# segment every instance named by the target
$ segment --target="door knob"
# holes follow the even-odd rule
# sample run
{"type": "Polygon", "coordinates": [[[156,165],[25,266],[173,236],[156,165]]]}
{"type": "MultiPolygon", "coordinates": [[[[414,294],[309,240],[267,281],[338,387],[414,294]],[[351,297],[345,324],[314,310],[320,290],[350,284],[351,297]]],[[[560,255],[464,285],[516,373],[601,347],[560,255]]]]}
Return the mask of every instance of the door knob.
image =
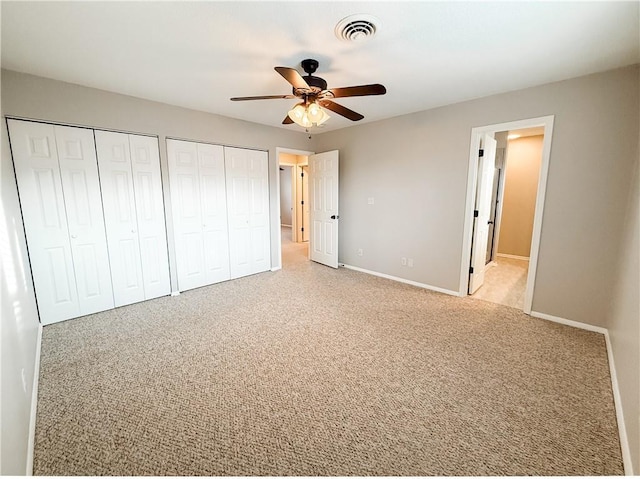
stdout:
{"type": "Polygon", "coordinates": [[[77,235],[71,235],[72,240],[73,239],[76,239],[77,237],[77,235]]]}
{"type": "Polygon", "coordinates": [[[487,225],[488,224],[492,224],[495,222],[491,221],[488,221],[487,225]]]}
{"type": "Polygon", "coordinates": [[[332,214],[331,219],[339,219],[339,215],[333,215],[332,214]]]}

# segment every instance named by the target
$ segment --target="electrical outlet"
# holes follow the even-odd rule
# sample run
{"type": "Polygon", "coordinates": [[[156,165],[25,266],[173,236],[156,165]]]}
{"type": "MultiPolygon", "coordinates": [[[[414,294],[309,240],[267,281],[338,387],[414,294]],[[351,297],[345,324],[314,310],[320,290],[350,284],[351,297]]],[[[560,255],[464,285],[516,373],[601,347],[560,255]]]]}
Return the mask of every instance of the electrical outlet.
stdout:
{"type": "Polygon", "coordinates": [[[368,200],[368,205],[374,205],[374,197],[369,197],[368,200]]]}
{"type": "Polygon", "coordinates": [[[359,256],[363,256],[363,249],[361,248],[357,250],[357,255],[359,256]]]}
{"type": "Polygon", "coordinates": [[[408,258],[407,263],[408,267],[412,267],[414,266],[414,262],[413,258],[408,258]]]}
{"type": "Polygon", "coordinates": [[[407,264],[407,259],[406,257],[402,257],[401,260],[401,264],[402,266],[406,266],[407,264]]]}

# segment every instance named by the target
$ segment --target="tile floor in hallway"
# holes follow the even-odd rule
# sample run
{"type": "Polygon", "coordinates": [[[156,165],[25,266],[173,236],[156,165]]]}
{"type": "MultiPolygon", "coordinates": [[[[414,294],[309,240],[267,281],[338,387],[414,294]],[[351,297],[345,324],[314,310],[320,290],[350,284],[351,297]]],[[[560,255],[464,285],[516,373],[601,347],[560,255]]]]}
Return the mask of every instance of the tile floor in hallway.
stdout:
{"type": "Polygon", "coordinates": [[[510,258],[499,256],[496,259],[486,270],[484,283],[480,289],[470,297],[513,307],[523,309],[529,261],[521,259],[510,258]]]}

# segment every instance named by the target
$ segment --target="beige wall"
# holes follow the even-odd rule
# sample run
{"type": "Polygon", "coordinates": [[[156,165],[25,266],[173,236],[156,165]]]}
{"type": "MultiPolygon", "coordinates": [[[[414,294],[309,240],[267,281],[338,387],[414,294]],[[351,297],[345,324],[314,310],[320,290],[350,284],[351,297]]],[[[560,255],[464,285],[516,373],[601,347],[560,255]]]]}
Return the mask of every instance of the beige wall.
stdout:
{"type": "Polygon", "coordinates": [[[542,152],[543,136],[529,136],[508,141],[506,161],[504,192],[498,246],[498,253],[526,257],[530,255],[533,225],[542,152]]]}
{"type": "MultiPolygon", "coordinates": [[[[633,168],[638,161],[639,101],[640,68],[636,66],[629,67],[475,100],[319,135],[315,141],[317,151],[340,149],[340,262],[450,290],[458,290],[460,268],[468,259],[461,256],[471,128],[548,115],[555,116],[535,290],[533,297],[533,311],[603,327],[610,327],[620,339],[614,343],[614,355],[632,360],[617,366],[623,368],[625,423],[638,437],[637,377],[639,366],[635,359],[640,345],[637,330],[639,319],[632,306],[638,290],[621,292],[614,286],[616,275],[638,276],[638,268],[632,265],[627,273],[618,273],[619,251],[616,245],[623,234],[633,168]],[[623,295],[626,307],[614,324],[610,314],[611,299],[623,295]],[[415,268],[402,267],[399,261],[402,256],[415,258],[415,268]],[[375,196],[375,205],[366,205],[369,196],[375,196]],[[363,248],[365,255],[357,256],[357,248],[363,248]]],[[[636,472],[640,469],[640,449],[636,439],[631,450],[636,472]]],[[[630,244],[625,254],[631,257],[633,248],[630,244]]]]}
{"type": "MultiPolygon", "coordinates": [[[[2,456],[0,461],[2,474],[25,474],[27,442],[35,360],[38,320],[8,140],[4,117],[8,115],[78,125],[156,135],[159,139],[170,253],[172,288],[176,290],[175,260],[169,203],[170,194],[167,175],[166,137],[170,137],[228,145],[268,150],[270,166],[270,186],[275,185],[278,170],[275,149],[281,147],[304,150],[310,145],[306,134],[270,127],[122,95],[5,70],[2,70],[1,82],[2,110],[2,210],[4,217],[0,218],[3,238],[8,242],[2,258],[3,279],[2,284],[2,456]],[[18,279],[17,288],[6,277],[13,274],[18,279]]],[[[272,231],[272,264],[279,264],[280,259],[275,249],[280,231],[278,221],[274,221],[272,231]]],[[[272,218],[279,217],[279,201],[275,187],[270,187],[270,209],[272,218]]]]}
{"type": "Polygon", "coordinates": [[[471,128],[549,115],[555,116],[533,307],[534,311],[605,327],[617,253],[610,243],[621,235],[627,191],[622,185],[627,184],[638,134],[638,97],[639,67],[635,66],[480,99],[318,135],[315,139],[316,151],[340,149],[340,262],[458,292],[461,266],[469,258],[462,258],[462,248],[471,128]],[[414,268],[401,266],[400,257],[414,257],[414,268]],[[367,197],[375,197],[375,205],[367,205],[367,197]],[[357,256],[358,247],[364,250],[364,256],[357,256]]]}
{"type": "Polygon", "coordinates": [[[279,158],[280,163],[292,165],[293,164],[298,164],[300,161],[300,156],[288,153],[280,153],[279,158]]]}
{"type": "Polygon", "coordinates": [[[611,299],[608,326],[624,413],[627,434],[633,462],[635,475],[640,475],[640,348],[639,343],[640,331],[640,159],[640,144],[636,150],[636,158],[635,173],[629,175],[630,192],[625,210],[624,232],[620,241],[611,247],[619,252],[616,274],[614,278],[614,293],[611,299]]]}
{"type": "Polygon", "coordinates": [[[0,211],[0,268],[1,360],[0,413],[2,454],[0,458],[0,475],[25,475],[27,464],[27,448],[32,400],[34,396],[34,378],[38,373],[36,369],[37,342],[39,326],[31,273],[29,266],[20,207],[16,193],[16,184],[9,149],[6,121],[2,121],[1,128],[2,137],[1,176],[1,187],[2,207],[0,211]]]}
{"type": "Polygon", "coordinates": [[[292,211],[293,207],[292,198],[292,170],[293,166],[281,166],[282,169],[279,174],[280,178],[280,221],[282,225],[292,226],[292,211]]]}
{"type": "MultiPolygon", "coordinates": [[[[618,366],[628,429],[637,428],[638,408],[635,396],[638,362],[627,365],[623,360],[635,360],[640,344],[637,327],[637,266],[622,267],[637,254],[637,215],[628,222],[632,171],[638,160],[639,104],[639,66],[635,66],[434,109],[318,135],[309,141],[306,135],[54,81],[7,71],[2,72],[2,114],[159,135],[162,165],[166,173],[165,136],[270,150],[271,184],[277,182],[276,146],[315,151],[340,150],[340,262],[457,292],[461,267],[468,258],[461,257],[471,128],[480,126],[554,114],[555,119],[533,310],[594,325],[610,327],[618,366]],[[414,258],[414,267],[401,266],[400,257],[414,258]],[[366,204],[369,197],[375,197],[374,205],[366,204]],[[357,248],[363,248],[364,256],[357,256],[357,248]],[[612,307],[613,297],[622,303],[612,307]]],[[[20,420],[5,422],[5,411],[19,410],[22,419],[31,397],[28,391],[23,394],[18,389],[22,369],[32,378],[37,324],[34,295],[27,285],[2,305],[3,356],[2,395],[3,437],[25,438],[27,426],[20,420]],[[5,359],[5,341],[26,344],[26,349],[5,359]],[[12,308],[21,308],[20,321],[12,308]]],[[[29,278],[26,253],[4,124],[2,134],[3,210],[20,277],[29,278]]],[[[15,457],[6,456],[3,442],[2,472],[24,463],[26,444],[20,443],[15,457]]],[[[278,215],[278,200],[274,187],[271,191],[271,212],[278,215]]],[[[637,469],[640,452],[636,442],[631,449],[637,469]]],[[[272,237],[278,234],[277,220],[272,237]]]]}

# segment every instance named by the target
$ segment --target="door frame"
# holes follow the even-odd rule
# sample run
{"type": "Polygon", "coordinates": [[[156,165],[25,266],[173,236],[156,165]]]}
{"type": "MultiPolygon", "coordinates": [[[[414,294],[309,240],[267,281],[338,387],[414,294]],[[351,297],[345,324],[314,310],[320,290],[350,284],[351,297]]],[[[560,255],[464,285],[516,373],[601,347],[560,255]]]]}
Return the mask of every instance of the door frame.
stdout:
{"type": "Polygon", "coordinates": [[[535,127],[544,127],[544,133],[541,164],[537,192],[529,265],[523,310],[527,314],[531,313],[538,259],[543,215],[553,130],[554,115],[539,117],[471,128],[471,132],[465,212],[459,290],[459,296],[467,296],[469,277],[469,259],[471,254],[473,226],[473,214],[477,184],[477,152],[479,148],[481,136],[486,133],[492,135],[497,132],[535,127]]]}
{"type": "MultiPolygon", "coordinates": [[[[280,154],[283,153],[301,156],[308,156],[316,153],[311,151],[295,149],[284,147],[275,147],[275,153],[276,159],[273,163],[272,177],[275,178],[276,190],[276,196],[278,204],[278,216],[280,209],[280,177],[279,173],[280,161],[280,154]]],[[[282,248],[281,229],[280,222],[277,221],[277,235],[275,235],[275,244],[277,253],[276,258],[276,264],[272,264],[271,272],[282,269],[282,248]]],[[[297,227],[297,215],[294,210],[294,214],[292,218],[292,228],[297,227]]],[[[298,201],[296,197],[297,194],[294,190],[292,197],[292,202],[298,201]]],[[[296,167],[291,170],[296,172],[296,176],[299,170],[298,165],[295,165],[296,167]]],[[[293,188],[295,191],[295,183],[293,188]]]]}

